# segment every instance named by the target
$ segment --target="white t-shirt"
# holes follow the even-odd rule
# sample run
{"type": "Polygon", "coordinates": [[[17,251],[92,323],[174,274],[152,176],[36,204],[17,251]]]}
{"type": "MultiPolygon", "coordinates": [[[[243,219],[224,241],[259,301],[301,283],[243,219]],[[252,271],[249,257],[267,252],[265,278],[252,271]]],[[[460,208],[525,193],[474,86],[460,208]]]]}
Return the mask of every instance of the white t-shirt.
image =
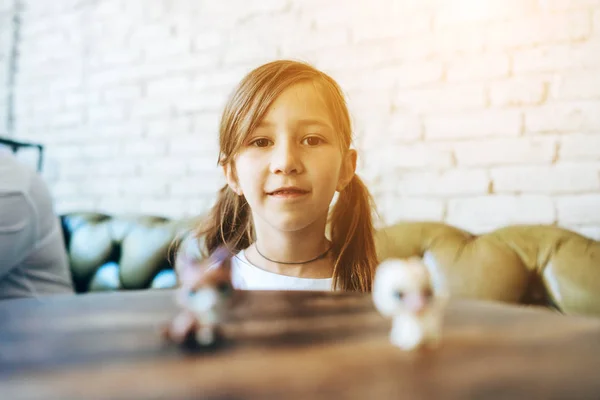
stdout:
{"type": "Polygon", "coordinates": [[[332,290],[332,278],[313,279],[309,278],[301,278],[277,274],[259,268],[250,263],[246,258],[244,250],[232,257],[232,281],[233,285],[236,289],[249,290],[303,290],[326,291],[332,290]]]}

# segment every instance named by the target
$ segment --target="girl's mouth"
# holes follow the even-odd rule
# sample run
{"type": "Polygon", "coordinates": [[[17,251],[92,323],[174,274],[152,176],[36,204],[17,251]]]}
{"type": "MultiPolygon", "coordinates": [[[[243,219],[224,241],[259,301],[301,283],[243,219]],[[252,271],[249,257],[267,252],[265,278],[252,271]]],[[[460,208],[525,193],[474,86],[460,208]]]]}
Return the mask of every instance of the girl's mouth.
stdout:
{"type": "Polygon", "coordinates": [[[282,198],[290,198],[299,197],[309,193],[307,190],[302,189],[294,187],[290,187],[288,188],[282,188],[266,193],[270,196],[282,198]]]}

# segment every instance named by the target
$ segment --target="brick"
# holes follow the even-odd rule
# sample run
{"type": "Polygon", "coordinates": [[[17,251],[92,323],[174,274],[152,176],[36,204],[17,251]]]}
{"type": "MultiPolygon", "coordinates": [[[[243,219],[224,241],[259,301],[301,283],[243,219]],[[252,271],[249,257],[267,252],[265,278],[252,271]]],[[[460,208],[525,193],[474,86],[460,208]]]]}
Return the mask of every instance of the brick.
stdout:
{"type": "Polygon", "coordinates": [[[487,45],[492,48],[513,48],[526,47],[549,43],[555,43],[567,41],[580,41],[586,39],[591,35],[592,25],[590,13],[586,11],[575,11],[556,14],[542,14],[534,16],[530,16],[493,23],[489,24],[487,31],[485,34],[487,45]]]}
{"type": "Polygon", "coordinates": [[[209,175],[188,177],[180,179],[172,180],[169,185],[169,194],[173,196],[183,196],[209,194],[214,195],[226,182],[224,177],[222,174],[209,175]]]}
{"type": "Polygon", "coordinates": [[[409,88],[433,83],[440,82],[443,76],[444,68],[442,63],[438,61],[420,61],[416,62],[409,62],[401,64],[396,70],[397,71],[395,77],[391,82],[395,83],[400,88],[409,88]]]}
{"type": "Polygon", "coordinates": [[[158,162],[141,162],[139,173],[143,176],[156,176],[177,177],[186,175],[188,170],[188,162],[186,159],[178,157],[161,157],[158,162]]]}
{"type": "Polygon", "coordinates": [[[490,52],[486,53],[465,56],[451,60],[446,73],[446,78],[448,82],[459,81],[469,81],[507,77],[510,72],[510,66],[508,54],[501,52],[490,52]]]}
{"type": "Polygon", "coordinates": [[[394,54],[403,54],[392,46],[400,39],[394,39],[392,40],[381,40],[370,43],[362,43],[335,47],[318,53],[312,59],[313,64],[318,68],[326,70],[360,69],[381,66],[391,62],[397,61],[399,57],[394,54]]]}
{"type": "Polygon", "coordinates": [[[151,121],[145,124],[144,131],[146,137],[151,138],[158,138],[181,137],[192,132],[192,118],[183,115],[182,117],[151,121]]]}
{"type": "Polygon", "coordinates": [[[278,53],[277,47],[273,45],[269,46],[266,45],[257,41],[253,41],[246,39],[245,43],[236,43],[236,46],[229,46],[224,49],[223,61],[226,66],[247,63],[258,64],[270,61],[278,57],[277,51],[278,53]]]}
{"type": "Polygon", "coordinates": [[[421,119],[414,115],[407,115],[399,113],[393,113],[389,119],[388,131],[390,134],[392,139],[399,142],[412,141],[419,139],[423,136],[423,123],[421,119]]]}
{"type": "Polygon", "coordinates": [[[470,22],[495,20],[531,14],[536,10],[537,0],[487,0],[484,2],[474,2],[471,0],[454,0],[450,2],[440,2],[436,9],[435,19],[436,25],[442,27],[459,25],[470,22]]]}
{"type": "Polygon", "coordinates": [[[76,127],[53,129],[44,128],[38,132],[34,129],[23,129],[19,126],[17,130],[24,133],[27,132],[35,137],[39,139],[41,134],[45,135],[44,143],[47,145],[47,151],[50,152],[58,148],[66,145],[71,146],[75,146],[84,142],[86,138],[82,134],[82,127],[76,127]]]}
{"type": "MultiPolygon", "coordinates": [[[[55,52],[50,53],[45,49],[54,47],[50,45],[41,49],[30,49],[31,53],[27,53],[19,57],[19,74],[25,80],[44,80],[50,77],[53,77],[59,80],[67,78],[71,78],[73,74],[81,74],[85,64],[81,58],[81,54],[66,54],[55,52]]],[[[61,49],[63,46],[59,46],[61,49]]]]}
{"type": "Polygon", "coordinates": [[[113,69],[109,69],[96,71],[90,71],[87,81],[88,87],[93,88],[104,87],[118,84],[135,82],[140,77],[134,73],[134,69],[128,66],[126,67],[121,67],[113,69]]]}
{"type": "Polygon", "coordinates": [[[385,89],[383,88],[379,89],[375,88],[356,89],[346,90],[346,96],[348,108],[351,115],[356,116],[357,124],[379,125],[379,120],[388,116],[387,111],[391,110],[392,102],[394,91],[390,88],[385,89]]]}
{"type": "MultiPolygon", "coordinates": [[[[411,37],[385,40],[386,46],[389,52],[393,55],[392,59],[396,62],[400,61],[400,62],[417,60],[421,60],[427,58],[432,58],[438,56],[440,52],[440,42],[448,39],[447,37],[442,39],[441,34],[435,33],[437,34],[430,33],[411,37]]],[[[378,42],[373,42],[374,44],[378,42]]]]}
{"type": "Polygon", "coordinates": [[[221,87],[232,89],[250,70],[250,68],[246,66],[235,66],[224,69],[217,69],[209,71],[205,73],[200,73],[194,76],[192,84],[192,88],[194,92],[200,92],[210,88],[221,87]]]}
{"type": "Polygon", "coordinates": [[[64,109],[63,102],[59,99],[53,100],[49,97],[39,97],[29,101],[29,109],[30,113],[35,115],[44,114],[48,114],[59,113],[64,109]]]}
{"type": "Polygon", "coordinates": [[[93,196],[100,195],[104,193],[119,193],[120,187],[121,185],[120,180],[117,180],[110,177],[97,177],[94,179],[88,179],[83,181],[79,183],[80,190],[82,194],[87,195],[93,196]]]}
{"type": "Polygon", "coordinates": [[[156,177],[149,175],[127,178],[118,180],[119,189],[115,192],[128,196],[163,196],[167,194],[167,188],[168,184],[166,179],[157,179],[156,177]]]}
{"type": "Polygon", "coordinates": [[[400,38],[408,36],[416,36],[430,31],[432,16],[429,12],[412,12],[409,16],[405,15],[396,16],[387,14],[378,16],[374,18],[359,18],[356,22],[351,25],[351,29],[353,41],[358,43],[389,38],[400,38]]]}
{"type": "Polygon", "coordinates": [[[538,105],[542,103],[546,100],[548,88],[548,79],[543,77],[535,77],[528,76],[524,77],[516,77],[490,83],[490,102],[492,106],[506,107],[511,106],[538,105]]]}
{"type": "Polygon", "coordinates": [[[54,200],[55,206],[55,212],[57,215],[83,211],[94,210],[97,203],[96,197],[91,196],[83,195],[79,195],[75,197],[59,197],[54,200]]]}
{"type": "Polygon", "coordinates": [[[91,53],[88,60],[88,68],[95,70],[100,70],[117,67],[125,65],[134,65],[143,62],[143,53],[141,49],[135,48],[120,48],[115,45],[106,50],[98,50],[91,53]]]}
{"type": "Polygon", "coordinates": [[[167,78],[155,79],[151,80],[146,83],[146,88],[145,92],[148,97],[160,96],[167,95],[171,95],[187,91],[191,86],[191,81],[188,77],[184,76],[172,76],[167,78]]]}
{"type": "Polygon", "coordinates": [[[202,113],[194,114],[191,119],[192,123],[192,127],[189,131],[190,133],[195,134],[201,135],[207,137],[218,138],[219,134],[219,128],[221,117],[220,112],[206,112],[202,113]]]}
{"type": "Polygon", "coordinates": [[[90,107],[86,109],[87,115],[87,122],[93,125],[97,125],[102,124],[119,122],[125,120],[127,116],[127,109],[120,105],[108,104],[110,105],[90,107]]]}
{"type": "Polygon", "coordinates": [[[425,195],[432,196],[463,195],[483,194],[488,192],[489,183],[490,181],[487,172],[483,170],[454,169],[441,172],[405,172],[398,175],[395,185],[397,191],[402,195],[417,196],[421,196],[425,195]]]}
{"type": "Polygon", "coordinates": [[[548,194],[589,192],[600,191],[600,163],[565,163],[551,166],[526,166],[493,168],[490,172],[495,193],[535,193],[548,194]]]}
{"type": "Polygon", "coordinates": [[[163,98],[157,98],[153,99],[149,98],[143,98],[138,101],[134,102],[131,106],[129,115],[131,119],[136,120],[150,118],[163,118],[171,116],[175,100],[170,100],[163,98]]]}
{"type": "Polygon", "coordinates": [[[101,96],[104,103],[119,102],[125,100],[136,100],[142,97],[142,87],[139,83],[135,85],[125,85],[114,88],[107,88],[103,90],[101,96]]]}
{"type": "Polygon", "coordinates": [[[188,167],[189,174],[195,176],[199,174],[204,174],[212,176],[214,175],[217,176],[223,173],[222,167],[218,165],[217,161],[218,155],[218,151],[210,155],[206,155],[203,157],[191,158],[187,159],[186,163],[188,167]]]}
{"type": "Polygon", "coordinates": [[[558,222],[561,224],[600,224],[600,211],[600,194],[579,194],[581,195],[557,196],[555,200],[558,214],[558,222]]]}
{"type": "Polygon", "coordinates": [[[422,124],[418,116],[397,113],[390,115],[363,113],[356,116],[354,123],[354,130],[357,141],[360,145],[362,150],[381,149],[381,140],[384,140],[395,143],[409,143],[420,139],[422,131],[422,124]]]}
{"type": "MultiPolygon", "coordinates": [[[[289,6],[288,2],[277,0],[263,0],[265,1],[247,3],[243,1],[243,7],[238,7],[237,11],[242,14],[247,15],[275,14],[275,13],[285,11],[289,6]]],[[[221,10],[227,14],[232,12],[232,10],[236,10],[236,7],[232,7],[226,4],[222,4],[224,5],[219,6],[221,10]]]]}
{"type": "MultiPolygon", "coordinates": [[[[50,19],[49,23],[46,27],[42,27],[39,20],[35,21],[32,25],[36,29],[44,30],[39,34],[31,35],[26,28],[28,24],[22,24],[23,31],[19,33],[23,33],[23,39],[21,43],[21,50],[28,53],[38,51],[44,52],[49,57],[53,56],[52,53],[44,50],[53,48],[60,51],[61,47],[66,45],[68,42],[66,37],[57,20],[50,19]]],[[[37,54],[31,54],[30,56],[35,57],[37,54]]]]}
{"type": "Polygon", "coordinates": [[[48,88],[49,92],[57,94],[57,93],[70,91],[77,90],[81,90],[83,87],[83,82],[84,80],[82,71],[73,71],[75,72],[64,71],[64,76],[54,79],[47,83],[48,88]]]}
{"type": "Polygon", "coordinates": [[[296,59],[298,55],[346,45],[349,43],[349,35],[347,30],[336,28],[326,28],[328,29],[311,30],[307,29],[306,31],[298,32],[296,31],[282,37],[278,47],[282,54],[296,59]]]}
{"type": "Polygon", "coordinates": [[[455,157],[459,166],[491,166],[525,164],[550,164],[555,157],[556,151],[557,140],[551,137],[545,138],[529,138],[519,137],[517,138],[503,138],[457,142],[453,144],[455,157]]]}
{"type": "Polygon", "coordinates": [[[159,23],[149,24],[144,24],[140,21],[136,24],[137,28],[130,33],[127,41],[127,45],[133,48],[136,48],[140,45],[150,44],[157,41],[162,43],[172,37],[172,30],[170,24],[159,23]]]}
{"type": "Polygon", "coordinates": [[[533,72],[553,72],[564,69],[573,68],[589,68],[600,67],[600,39],[591,39],[584,42],[580,42],[549,46],[541,46],[536,48],[514,51],[512,55],[513,63],[513,73],[518,74],[533,72]]]}
{"type": "Polygon", "coordinates": [[[512,224],[551,224],[555,222],[556,214],[551,197],[542,195],[491,195],[466,198],[448,199],[447,223],[471,230],[475,228],[479,230],[481,227],[496,228],[512,224]]]}
{"type": "Polygon", "coordinates": [[[600,160],[600,134],[597,133],[593,134],[573,134],[561,137],[559,143],[560,143],[558,161],[565,161],[596,160],[600,160]]]}
{"type": "Polygon", "coordinates": [[[184,54],[171,57],[167,59],[143,63],[128,71],[123,81],[127,82],[157,78],[171,77],[177,74],[202,75],[206,75],[208,71],[218,67],[219,61],[219,53],[207,52],[209,53],[200,53],[184,54]]]}
{"type": "Polygon", "coordinates": [[[597,99],[600,100],[600,68],[596,69],[578,70],[566,72],[561,75],[560,82],[555,91],[556,98],[563,100],[597,99]]]}
{"type": "Polygon", "coordinates": [[[544,11],[562,11],[583,8],[589,8],[600,7],[600,0],[540,0],[539,5],[540,9],[544,11]]]}
{"type": "MultiPolygon", "coordinates": [[[[412,169],[421,168],[427,169],[434,168],[447,168],[453,166],[453,158],[451,150],[432,146],[426,143],[415,143],[415,144],[403,146],[389,146],[385,148],[386,159],[385,166],[391,168],[408,168],[412,169]]],[[[377,161],[381,163],[382,159],[377,161]]]]}
{"type": "Polygon", "coordinates": [[[63,102],[64,106],[67,110],[72,109],[76,109],[88,107],[94,107],[100,103],[100,93],[96,91],[89,91],[88,90],[84,91],[66,92],[63,97],[63,102]]]}
{"type": "MultiPolygon", "coordinates": [[[[50,126],[54,128],[65,127],[81,126],[84,120],[82,112],[74,111],[66,111],[64,112],[56,113],[48,115],[48,122],[50,126]]],[[[43,121],[43,119],[40,120],[43,121]]]]}
{"type": "Polygon", "coordinates": [[[400,90],[394,100],[395,107],[401,109],[411,112],[417,113],[422,112],[449,111],[480,109],[485,107],[486,103],[486,95],[485,86],[480,84],[470,84],[460,84],[450,85],[430,89],[400,90]]]}
{"type": "Polygon", "coordinates": [[[75,180],[82,181],[89,178],[91,176],[92,168],[89,162],[84,161],[81,156],[75,159],[69,159],[65,158],[60,160],[60,164],[58,169],[58,173],[59,179],[70,180],[75,180]]]}
{"type": "MultiPolygon", "coordinates": [[[[358,10],[358,3],[353,3],[337,1],[330,1],[326,3],[320,2],[317,7],[317,4],[312,5],[311,20],[316,28],[320,29],[324,27],[339,26],[339,25],[348,26],[348,22],[354,22],[357,20],[358,10]],[[340,12],[340,7],[344,7],[345,12],[340,12]]],[[[375,7],[364,7],[362,15],[372,17],[376,14],[375,7]]],[[[307,7],[306,2],[304,7],[307,7]]]]}
{"type": "Polygon", "coordinates": [[[141,45],[143,57],[144,61],[149,61],[151,62],[155,60],[166,59],[170,59],[175,56],[189,54],[192,49],[192,42],[191,38],[185,38],[181,37],[179,38],[157,39],[149,40],[141,45]]]}
{"type": "Polygon", "coordinates": [[[441,115],[436,115],[424,118],[425,136],[428,139],[446,139],[497,136],[505,137],[508,136],[517,136],[521,133],[522,119],[521,112],[517,110],[487,110],[474,113],[461,113],[441,115]]]}
{"type": "Polygon", "coordinates": [[[192,134],[190,135],[182,135],[178,137],[178,140],[168,142],[168,150],[167,154],[174,155],[182,155],[180,156],[198,154],[206,149],[207,145],[213,148],[218,152],[218,146],[211,145],[211,143],[218,144],[218,137],[213,137],[216,135],[202,134],[192,134]]]}
{"type": "Polygon", "coordinates": [[[192,38],[192,51],[195,52],[204,51],[217,48],[226,44],[226,37],[225,33],[221,32],[211,31],[206,31],[204,32],[196,32],[192,38]]]}
{"type": "Polygon", "coordinates": [[[117,179],[124,177],[130,177],[138,175],[140,161],[136,159],[121,158],[119,157],[113,157],[110,161],[110,167],[106,168],[106,161],[102,160],[96,161],[90,166],[90,170],[93,171],[93,176],[108,177],[113,177],[117,179]]]}
{"type": "Polygon", "coordinates": [[[381,202],[378,201],[377,204],[381,204],[380,211],[387,226],[402,221],[442,221],[445,210],[445,202],[441,199],[436,199],[416,197],[403,197],[388,196],[381,202]]]}
{"type": "MultiPolygon", "coordinates": [[[[460,25],[436,30],[432,38],[433,56],[446,58],[457,54],[468,53],[475,53],[482,52],[485,48],[485,36],[481,34],[486,25],[481,23],[465,23],[460,25]]],[[[429,42],[426,38],[424,43],[429,44],[429,42]]],[[[430,56],[426,52],[424,56],[430,56]]]]}
{"type": "Polygon", "coordinates": [[[572,102],[545,104],[539,107],[525,109],[525,128],[526,132],[541,133],[555,132],[588,131],[600,131],[600,101],[580,101],[576,102],[572,102]]]}
{"type": "Polygon", "coordinates": [[[212,113],[222,111],[226,103],[228,97],[230,92],[222,89],[214,89],[211,91],[200,92],[180,97],[175,104],[175,109],[177,112],[186,114],[199,112],[208,113],[212,113]]]}
{"type": "Polygon", "coordinates": [[[134,141],[125,141],[121,143],[121,152],[126,155],[134,157],[139,156],[143,157],[152,156],[158,156],[165,155],[167,151],[167,144],[165,140],[147,138],[142,141],[138,140],[134,141]]]}
{"type": "Polygon", "coordinates": [[[82,146],[79,146],[79,151],[81,154],[81,156],[87,160],[106,160],[114,158],[119,155],[119,149],[117,145],[110,143],[102,143],[98,144],[86,144],[82,146]]]}

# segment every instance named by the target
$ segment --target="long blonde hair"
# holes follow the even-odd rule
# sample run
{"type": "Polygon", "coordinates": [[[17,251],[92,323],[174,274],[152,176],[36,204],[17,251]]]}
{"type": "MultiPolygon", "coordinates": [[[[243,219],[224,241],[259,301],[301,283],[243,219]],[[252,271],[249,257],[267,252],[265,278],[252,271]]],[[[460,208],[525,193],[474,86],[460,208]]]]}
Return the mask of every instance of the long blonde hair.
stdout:
{"type": "MultiPolygon", "coordinates": [[[[343,151],[348,151],[352,141],[351,121],[344,96],[338,84],[328,75],[305,63],[287,60],[278,60],[260,66],[246,75],[234,90],[225,107],[220,124],[220,152],[218,162],[221,166],[231,163],[246,138],[258,125],[275,99],[287,88],[298,82],[312,81],[321,88],[343,151]]],[[[374,269],[377,263],[372,218],[373,204],[371,196],[361,179],[355,174],[350,183],[341,191],[330,215],[331,240],[334,259],[333,286],[342,290],[367,292],[371,290],[374,269]]],[[[194,229],[194,235],[199,242],[205,256],[210,256],[218,247],[226,245],[233,254],[250,246],[254,240],[254,235],[250,207],[243,196],[239,196],[226,185],[219,192],[217,200],[206,220],[194,229]]]]}

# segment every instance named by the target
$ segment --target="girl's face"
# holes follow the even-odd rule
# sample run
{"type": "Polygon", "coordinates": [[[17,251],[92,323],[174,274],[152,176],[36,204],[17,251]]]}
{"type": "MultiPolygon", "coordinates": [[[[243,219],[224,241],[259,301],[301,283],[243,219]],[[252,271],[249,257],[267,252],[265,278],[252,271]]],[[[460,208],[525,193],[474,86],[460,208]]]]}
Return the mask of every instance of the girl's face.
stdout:
{"type": "Polygon", "coordinates": [[[273,102],[256,130],[248,135],[239,152],[233,159],[235,167],[227,164],[224,168],[229,186],[240,195],[244,195],[251,208],[255,224],[267,224],[280,231],[297,231],[317,222],[325,223],[331,201],[336,190],[341,190],[348,184],[354,174],[356,163],[356,151],[348,150],[343,153],[325,102],[312,82],[302,82],[290,86],[273,102]]]}

